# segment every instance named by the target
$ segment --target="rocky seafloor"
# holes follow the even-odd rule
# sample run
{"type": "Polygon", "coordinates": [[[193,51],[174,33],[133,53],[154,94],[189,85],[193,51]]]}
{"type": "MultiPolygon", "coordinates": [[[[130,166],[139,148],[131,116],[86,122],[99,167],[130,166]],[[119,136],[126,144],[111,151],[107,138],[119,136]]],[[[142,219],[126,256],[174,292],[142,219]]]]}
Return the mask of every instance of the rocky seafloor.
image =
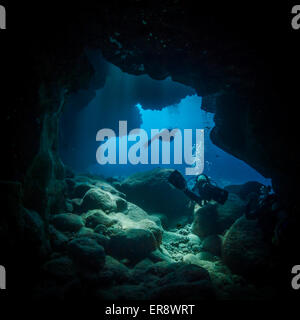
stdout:
{"type": "Polygon", "coordinates": [[[143,300],[154,299],[192,300],[264,299],[277,294],[268,281],[257,281],[267,275],[274,262],[270,257],[271,250],[265,242],[256,221],[249,221],[244,217],[245,197],[230,191],[228,200],[223,206],[212,202],[203,207],[194,204],[182,193],[169,184],[167,179],[172,169],[156,169],[148,172],[138,173],[121,181],[86,175],[72,175],[66,179],[65,208],[51,214],[47,228],[50,236],[48,241],[42,231],[43,222],[38,214],[31,210],[24,209],[24,216],[34,233],[35,243],[39,243],[41,252],[47,252],[42,268],[40,280],[35,286],[34,297],[41,299],[97,298],[103,300],[143,300]]]}

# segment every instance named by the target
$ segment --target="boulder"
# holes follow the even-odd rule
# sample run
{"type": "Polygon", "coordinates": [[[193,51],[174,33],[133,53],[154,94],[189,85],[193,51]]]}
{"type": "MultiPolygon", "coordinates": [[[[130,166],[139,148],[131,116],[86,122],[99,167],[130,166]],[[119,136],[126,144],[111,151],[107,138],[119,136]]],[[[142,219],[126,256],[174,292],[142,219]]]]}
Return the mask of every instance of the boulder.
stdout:
{"type": "Polygon", "coordinates": [[[124,213],[126,216],[132,220],[137,222],[141,220],[149,218],[149,217],[148,213],[138,206],[132,203],[128,202],[127,205],[127,209],[124,213]]]}
{"type": "Polygon", "coordinates": [[[203,240],[202,245],[202,249],[216,256],[220,256],[221,254],[222,238],[218,235],[210,235],[203,240]]]}
{"type": "Polygon", "coordinates": [[[90,210],[97,209],[101,209],[106,212],[108,212],[115,211],[117,207],[112,195],[108,192],[101,190],[103,189],[97,188],[92,188],[84,195],[80,208],[81,213],[82,212],[86,212],[90,210]]]}
{"type": "Polygon", "coordinates": [[[76,183],[73,188],[72,197],[73,198],[83,198],[87,191],[88,191],[94,186],[89,183],[85,183],[81,182],[80,183],[76,183]]]}
{"type": "Polygon", "coordinates": [[[191,264],[198,265],[199,259],[198,255],[190,254],[191,253],[187,254],[183,257],[183,262],[188,263],[186,264],[191,264]]]}
{"type": "Polygon", "coordinates": [[[99,270],[104,266],[105,262],[105,254],[104,250],[102,246],[98,244],[96,240],[86,237],[81,237],[73,240],[68,243],[67,251],[69,256],[80,266],[87,267],[99,270]]]}
{"type": "Polygon", "coordinates": [[[120,197],[115,197],[116,207],[117,205],[117,211],[121,211],[121,212],[126,210],[128,206],[128,205],[126,200],[120,197]]]}
{"type": "Polygon", "coordinates": [[[190,232],[187,236],[189,240],[190,248],[194,251],[200,251],[201,249],[201,239],[197,236],[191,233],[190,232]]]}
{"type": "Polygon", "coordinates": [[[125,200],[126,196],[126,195],[118,190],[111,184],[106,181],[102,180],[96,180],[92,183],[97,187],[100,188],[104,191],[108,192],[113,195],[117,197],[124,198],[125,200]]]}
{"type": "Polygon", "coordinates": [[[236,221],[227,232],[224,237],[222,249],[222,257],[225,263],[234,273],[242,275],[248,278],[255,279],[267,277],[270,270],[271,262],[271,250],[269,245],[264,240],[262,231],[256,220],[248,220],[243,216],[236,221]]]}
{"type": "Polygon", "coordinates": [[[217,207],[217,233],[221,234],[222,233],[226,230],[240,217],[244,214],[245,210],[245,202],[242,200],[236,195],[232,193],[229,193],[228,199],[225,203],[224,205],[218,204],[217,207]]]}
{"type": "Polygon", "coordinates": [[[53,249],[57,251],[62,251],[64,250],[69,239],[65,234],[56,229],[53,225],[49,225],[49,230],[50,242],[53,249]]]}
{"type": "Polygon", "coordinates": [[[176,188],[168,182],[168,178],[174,170],[158,168],[150,171],[137,173],[129,177],[121,183],[120,190],[126,194],[129,201],[134,203],[148,212],[158,212],[164,214],[173,220],[176,218],[184,216],[191,216],[193,212],[193,206],[190,205],[190,199],[181,191],[176,188]]]}
{"type": "Polygon", "coordinates": [[[215,262],[220,260],[219,258],[215,256],[208,252],[203,251],[199,253],[195,255],[196,254],[188,254],[183,257],[183,261],[186,263],[193,264],[202,267],[207,270],[210,271],[205,267],[205,263],[203,261],[215,262]]]}
{"type": "Polygon", "coordinates": [[[154,264],[150,265],[147,271],[149,273],[157,277],[162,278],[168,274],[175,271],[178,265],[176,262],[162,261],[161,261],[154,264]]]}
{"type": "Polygon", "coordinates": [[[84,227],[83,227],[79,230],[78,235],[78,236],[82,236],[89,235],[94,233],[94,230],[90,228],[84,227]]]}
{"type": "Polygon", "coordinates": [[[200,237],[200,238],[204,238],[210,235],[215,234],[216,234],[218,230],[217,225],[218,212],[217,211],[217,204],[212,204],[210,203],[206,205],[197,209],[194,214],[194,220],[192,226],[192,232],[200,237]]]}
{"type": "Polygon", "coordinates": [[[132,270],[133,275],[134,273],[134,277],[135,279],[137,274],[144,275],[148,270],[154,264],[152,260],[148,258],[146,258],[144,259],[135,265],[133,269],[132,270]]]}
{"type": "Polygon", "coordinates": [[[155,300],[162,299],[174,299],[174,292],[176,296],[176,299],[185,300],[210,300],[215,298],[214,291],[210,280],[209,273],[203,268],[199,266],[193,264],[179,263],[174,264],[175,270],[171,272],[166,274],[163,278],[159,280],[156,287],[151,291],[150,298],[155,300]]]}
{"type": "MultiPolygon", "coordinates": [[[[75,186],[84,185],[88,186],[92,188],[100,189],[111,194],[122,198],[126,198],[126,195],[125,195],[114,187],[113,184],[103,177],[99,176],[83,175],[77,175],[72,179],[72,183],[68,183],[71,185],[72,192],[73,190],[74,192],[75,186]]],[[[85,193],[81,196],[82,197],[83,197],[85,193]]],[[[88,189],[88,187],[86,191],[87,193],[88,189]]]]}
{"type": "Polygon", "coordinates": [[[98,224],[95,228],[94,231],[97,235],[98,234],[105,236],[109,236],[114,233],[114,232],[116,225],[115,225],[111,227],[109,227],[109,228],[102,224],[98,224]]]}
{"type": "Polygon", "coordinates": [[[116,223],[117,222],[116,219],[112,219],[111,217],[101,210],[99,209],[94,209],[96,210],[91,210],[84,216],[86,220],[86,227],[94,229],[100,224],[105,225],[103,226],[109,227],[116,223]]]}
{"type": "Polygon", "coordinates": [[[145,211],[133,203],[127,202],[127,209],[122,213],[117,213],[115,216],[120,223],[125,228],[129,226],[133,228],[138,228],[147,229],[153,232],[159,244],[161,243],[161,235],[163,230],[160,218],[156,215],[150,215],[145,211]]]}
{"type": "Polygon", "coordinates": [[[122,259],[127,258],[132,263],[136,263],[141,260],[145,258],[153,251],[157,248],[156,240],[152,232],[142,229],[128,229],[126,230],[118,230],[115,234],[111,236],[108,246],[108,253],[112,256],[118,259],[122,259]]]}
{"type": "Polygon", "coordinates": [[[84,225],[83,219],[79,216],[75,214],[69,213],[63,213],[61,214],[53,215],[50,220],[50,221],[54,226],[57,229],[63,232],[76,232],[80,230],[84,225]]]}
{"type": "Polygon", "coordinates": [[[118,284],[123,283],[127,281],[128,282],[130,277],[130,273],[128,268],[123,264],[117,260],[110,256],[106,256],[105,263],[105,264],[99,275],[98,281],[103,285],[104,284],[109,285],[114,284],[118,284]]]}
{"type": "Polygon", "coordinates": [[[133,269],[131,269],[131,282],[134,284],[140,284],[144,283],[147,287],[151,286],[157,281],[158,277],[150,272],[149,271],[149,270],[154,263],[150,260],[151,259],[146,258],[135,265],[133,269]]]}
{"type": "Polygon", "coordinates": [[[178,266],[178,263],[174,262],[162,261],[160,262],[158,262],[150,266],[149,265],[148,273],[149,273],[156,276],[161,278],[172,272],[174,272],[178,266]]]}
{"type": "Polygon", "coordinates": [[[161,248],[158,249],[154,251],[149,255],[149,259],[154,263],[164,261],[171,263],[175,262],[171,257],[168,252],[168,251],[161,248]]]}
{"type": "Polygon", "coordinates": [[[179,263],[175,263],[176,267],[173,272],[168,273],[163,279],[162,278],[161,284],[165,284],[173,282],[173,283],[180,282],[195,282],[203,280],[207,280],[209,281],[210,279],[208,271],[203,268],[193,264],[190,264],[182,262],[177,262],[179,263]]]}
{"type": "Polygon", "coordinates": [[[223,205],[216,203],[210,203],[202,207],[198,207],[194,214],[194,220],[192,226],[192,232],[202,238],[215,234],[222,234],[240,217],[244,214],[245,210],[245,203],[237,195],[230,193],[228,199],[223,205]]]}
{"type": "Polygon", "coordinates": [[[80,213],[81,211],[81,207],[82,199],[80,198],[75,198],[70,201],[72,206],[72,212],[75,213],[80,213]]]}
{"type": "Polygon", "coordinates": [[[136,224],[142,229],[148,230],[148,231],[152,232],[156,240],[156,246],[159,247],[162,242],[163,229],[159,227],[156,223],[148,219],[144,219],[138,222],[140,223],[136,224]]]}
{"type": "MultiPolygon", "coordinates": [[[[121,213],[111,214],[114,220],[118,222],[119,227],[123,229],[127,229],[131,228],[136,229],[141,229],[149,231],[152,233],[156,240],[156,245],[157,247],[161,244],[162,240],[163,229],[156,224],[153,220],[150,220],[151,217],[143,211],[143,215],[134,215],[121,213]]],[[[138,212],[135,209],[134,213],[138,212]]]]}
{"type": "Polygon", "coordinates": [[[89,233],[80,234],[80,233],[77,234],[78,238],[90,239],[91,240],[95,241],[106,250],[108,245],[109,239],[109,238],[101,234],[92,232],[94,233],[89,232],[89,233]]]}
{"type": "Polygon", "coordinates": [[[165,215],[155,214],[151,213],[148,218],[153,221],[160,227],[164,229],[168,228],[167,227],[167,217],[165,215]]]}
{"type": "MultiPolygon", "coordinates": [[[[184,261],[188,263],[194,264],[201,267],[205,269],[209,272],[210,277],[216,296],[218,300],[238,300],[245,299],[249,301],[256,298],[251,294],[250,283],[248,287],[244,279],[240,276],[232,274],[229,269],[229,268],[224,265],[221,260],[207,252],[202,252],[196,256],[190,254],[184,257],[184,261]]],[[[269,292],[268,297],[270,298],[269,292]]]]}
{"type": "Polygon", "coordinates": [[[74,265],[72,260],[68,257],[64,256],[62,257],[55,258],[49,261],[44,264],[43,268],[49,276],[51,276],[55,278],[56,279],[65,280],[69,280],[75,277],[76,273],[76,269],[74,265]]]}

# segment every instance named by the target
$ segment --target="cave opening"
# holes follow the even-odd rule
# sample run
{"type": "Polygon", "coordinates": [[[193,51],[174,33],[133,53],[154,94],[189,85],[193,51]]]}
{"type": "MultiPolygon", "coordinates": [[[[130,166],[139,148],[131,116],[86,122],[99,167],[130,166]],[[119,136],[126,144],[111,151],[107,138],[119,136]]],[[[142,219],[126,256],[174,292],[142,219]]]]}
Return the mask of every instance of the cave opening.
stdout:
{"type": "MultiPolygon", "coordinates": [[[[113,178],[122,180],[137,172],[147,171],[158,167],[176,169],[185,174],[184,164],[161,164],[150,164],[130,164],[110,164],[100,165],[96,159],[96,152],[99,145],[95,138],[98,130],[105,128],[110,128],[118,133],[119,121],[127,121],[128,131],[137,128],[145,130],[150,138],[152,129],[156,128],[160,130],[167,128],[172,129],[177,128],[181,130],[188,129],[204,129],[204,173],[222,187],[232,184],[241,184],[251,181],[256,181],[266,185],[271,185],[271,180],[264,177],[247,164],[224,151],[213,144],[210,138],[210,133],[214,125],[214,114],[201,109],[202,97],[198,96],[194,89],[174,81],[169,77],[164,80],[155,80],[146,75],[132,75],[124,72],[116,66],[106,61],[98,51],[86,51],[95,70],[100,74],[100,88],[97,90],[97,83],[92,83],[90,88],[82,90],[70,96],[60,119],[59,150],[62,162],[77,173],[81,173],[102,176],[106,178],[113,178]]],[[[174,156],[174,147],[171,139],[171,160],[174,156]]],[[[116,136],[115,140],[117,145],[121,137],[116,136]]],[[[163,143],[160,139],[160,158],[163,143]]],[[[133,144],[127,143],[128,150],[133,144]]]]}
{"type": "MultiPolygon", "coordinates": [[[[64,183],[63,209],[56,210],[55,206],[50,219],[51,231],[57,239],[56,229],[68,237],[69,256],[77,260],[77,246],[96,246],[99,250],[100,259],[96,261],[82,253],[80,264],[93,268],[95,263],[104,273],[117,263],[117,268],[134,275],[119,283],[116,275],[112,273],[110,283],[99,291],[104,299],[110,299],[110,295],[123,297],[119,286],[135,283],[135,277],[140,273],[155,268],[166,267],[169,275],[173,274],[172,266],[176,265],[179,271],[178,281],[182,281],[180,272],[202,271],[215,283],[225,281],[222,287],[215,289],[222,299],[244,289],[242,277],[246,279],[245,296],[260,297],[260,289],[252,291],[252,286],[257,270],[256,265],[250,271],[236,266],[231,249],[231,243],[237,241],[238,249],[242,248],[236,235],[236,228],[248,228],[255,239],[253,250],[261,251],[261,246],[269,253],[269,245],[264,243],[261,232],[256,222],[247,218],[245,213],[252,199],[258,202],[264,184],[270,186],[271,182],[244,162],[222,150],[212,143],[210,135],[215,123],[215,114],[202,109],[203,99],[191,88],[167,78],[163,80],[155,80],[146,75],[134,75],[126,73],[100,56],[98,52],[86,51],[95,70],[95,77],[88,89],[82,89],[68,97],[60,118],[59,129],[59,155],[67,170],[64,183]],[[201,199],[201,193],[195,201],[195,186],[201,181],[185,174],[186,164],[151,164],[98,164],[96,155],[98,147],[113,140],[117,146],[121,139],[130,140],[130,129],[144,130],[153,141],[150,133],[154,128],[160,130],[204,130],[204,176],[208,178],[211,197],[201,199]],[[108,128],[118,134],[120,122],[127,121],[126,135],[112,137],[100,143],[96,138],[100,129],[108,128]],[[185,183],[172,180],[177,169],[185,183]]],[[[151,279],[146,276],[140,286],[151,287],[149,293],[142,293],[143,298],[155,297],[157,293],[151,279]]],[[[175,137],[170,141],[171,159],[175,153],[175,137]]],[[[130,294],[136,294],[135,288],[129,288],[130,294]]],[[[163,275],[158,275],[156,280],[165,279],[163,275]]],[[[165,142],[159,141],[161,151],[165,142]]],[[[159,293],[164,288],[157,284],[159,293]]],[[[258,269],[265,273],[264,265],[258,269]]],[[[132,147],[128,140],[127,151],[132,147]]],[[[243,256],[244,250],[237,254],[243,256]]]]}

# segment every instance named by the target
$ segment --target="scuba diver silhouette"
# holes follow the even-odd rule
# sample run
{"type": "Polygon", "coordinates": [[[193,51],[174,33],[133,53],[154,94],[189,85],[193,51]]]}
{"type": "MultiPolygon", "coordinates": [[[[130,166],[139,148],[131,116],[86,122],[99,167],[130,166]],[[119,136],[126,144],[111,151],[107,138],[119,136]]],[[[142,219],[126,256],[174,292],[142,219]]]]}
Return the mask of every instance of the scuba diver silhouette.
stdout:
{"type": "Polygon", "coordinates": [[[253,195],[249,199],[245,209],[245,215],[246,219],[251,220],[257,220],[258,224],[263,232],[264,241],[274,244],[278,246],[285,241],[291,228],[293,221],[289,215],[287,215],[287,211],[291,211],[287,207],[280,202],[278,197],[275,193],[271,193],[271,188],[269,185],[268,187],[263,185],[260,189],[258,193],[253,195]]]}
{"type": "Polygon", "coordinates": [[[174,170],[169,177],[168,180],[173,186],[182,191],[192,200],[202,206],[208,202],[208,201],[213,200],[221,204],[224,204],[228,198],[228,191],[220,188],[215,185],[213,185],[209,178],[204,174],[197,175],[194,187],[190,190],[187,185],[186,181],[180,172],[176,170],[174,170]]]}

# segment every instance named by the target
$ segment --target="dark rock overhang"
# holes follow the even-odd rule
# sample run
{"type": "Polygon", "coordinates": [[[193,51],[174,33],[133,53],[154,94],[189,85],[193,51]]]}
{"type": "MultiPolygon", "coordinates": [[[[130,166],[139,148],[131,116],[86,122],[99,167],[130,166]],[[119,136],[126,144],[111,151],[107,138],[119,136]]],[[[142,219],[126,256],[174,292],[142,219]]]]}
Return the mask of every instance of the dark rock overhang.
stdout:
{"type": "MultiPolygon", "coordinates": [[[[247,5],[247,16],[242,14],[243,10],[242,5],[231,7],[227,5],[208,6],[201,3],[197,6],[191,2],[173,0],[150,3],[143,1],[105,1],[92,6],[59,8],[37,8],[38,15],[33,15],[31,20],[20,14],[20,23],[27,26],[26,30],[20,32],[15,39],[20,50],[11,56],[16,61],[12,68],[18,75],[15,97],[10,97],[10,103],[4,112],[9,119],[9,126],[18,128],[16,133],[8,138],[7,147],[8,155],[15,154],[12,163],[9,155],[7,161],[14,168],[5,177],[19,179],[23,176],[39,147],[39,135],[41,131],[40,118],[55,105],[56,86],[65,89],[70,93],[89,88],[93,81],[94,89],[103,85],[103,80],[98,74],[95,82],[95,70],[84,52],[86,48],[99,49],[107,60],[116,65],[126,72],[137,75],[148,74],[154,79],[165,79],[168,75],[174,80],[194,88],[199,95],[206,97],[216,96],[214,103],[216,126],[210,135],[214,143],[226,151],[246,162],[267,177],[271,177],[288,185],[296,165],[295,151],[287,148],[287,141],[295,137],[291,131],[279,130],[289,121],[287,113],[283,113],[279,107],[287,104],[286,97],[281,91],[288,66],[288,61],[278,61],[286,49],[282,34],[285,27],[285,21],[278,19],[282,13],[282,7],[273,5],[271,13],[268,6],[247,5]],[[39,96],[41,86],[47,88],[41,105],[39,96]],[[271,14],[274,23],[265,23],[271,14]],[[21,138],[18,132],[26,132],[21,138]],[[18,112],[13,111],[17,104],[18,112]]],[[[203,108],[212,109],[211,105],[203,103],[203,108]]],[[[93,93],[87,100],[93,97],[93,93]]]]}

